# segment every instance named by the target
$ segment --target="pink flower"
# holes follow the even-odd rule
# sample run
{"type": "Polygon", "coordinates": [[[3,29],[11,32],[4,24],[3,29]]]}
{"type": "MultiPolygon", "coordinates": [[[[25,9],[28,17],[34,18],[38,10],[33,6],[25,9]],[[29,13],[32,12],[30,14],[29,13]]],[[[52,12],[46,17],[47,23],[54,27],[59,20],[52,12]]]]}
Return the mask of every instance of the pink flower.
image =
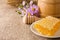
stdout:
{"type": "Polygon", "coordinates": [[[39,14],[39,9],[37,5],[33,5],[29,7],[27,11],[27,16],[29,12],[31,15],[39,16],[37,17],[41,16],[39,14]]]}

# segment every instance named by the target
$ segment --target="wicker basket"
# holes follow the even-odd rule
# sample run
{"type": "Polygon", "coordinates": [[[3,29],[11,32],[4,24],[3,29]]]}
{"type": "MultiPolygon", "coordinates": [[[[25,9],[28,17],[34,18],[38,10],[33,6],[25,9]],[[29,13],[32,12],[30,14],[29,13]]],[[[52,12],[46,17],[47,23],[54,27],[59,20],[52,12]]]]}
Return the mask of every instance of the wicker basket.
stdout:
{"type": "Polygon", "coordinates": [[[21,3],[19,2],[22,2],[22,0],[7,0],[7,3],[12,6],[17,6],[21,3]]]}
{"type": "Polygon", "coordinates": [[[40,7],[41,15],[41,16],[45,17],[46,16],[51,16],[60,17],[60,0],[38,0],[38,6],[40,7]]]}

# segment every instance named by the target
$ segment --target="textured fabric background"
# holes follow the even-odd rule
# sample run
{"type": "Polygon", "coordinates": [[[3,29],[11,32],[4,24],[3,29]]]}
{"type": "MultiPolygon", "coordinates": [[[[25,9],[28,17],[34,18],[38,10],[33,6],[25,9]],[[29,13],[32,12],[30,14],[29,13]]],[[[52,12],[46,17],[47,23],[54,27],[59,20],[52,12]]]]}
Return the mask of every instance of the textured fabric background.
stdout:
{"type": "Polygon", "coordinates": [[[4,0],[0,0],[0,40],[39,40],[38,37],[37,37],[34,35],[33,34],[30,30],[30,26],[25,24],[23,24],[22,19],[18,13],[16,13],[16,9],[18,9],[10,6],[11,5],[6,4],[6,1],[4,0]]]}
{"type": "MultiPolygon", "coordinates": [[[[19,4],[20,6],[20,4],[23,0],[7,0],[7,2],[9,5],[16,6],[16,8],[19,4]]],[[[25,0],[25,1],[29,2],[31,0],[25,0]]],[[[32,0],[35,1],[35,4],[37,0],[32,0]]]]}

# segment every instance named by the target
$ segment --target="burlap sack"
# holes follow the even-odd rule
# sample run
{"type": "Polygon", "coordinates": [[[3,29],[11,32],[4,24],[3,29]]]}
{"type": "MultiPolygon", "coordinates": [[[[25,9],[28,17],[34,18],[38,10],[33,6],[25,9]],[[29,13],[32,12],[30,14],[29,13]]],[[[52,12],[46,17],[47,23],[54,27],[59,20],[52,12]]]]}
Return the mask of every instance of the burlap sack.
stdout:
{"type": "Polygon", "coordinates": [[[7,0],[7,3],[12,6],[17,6],[23,1],[21,0],[7,0]]]}

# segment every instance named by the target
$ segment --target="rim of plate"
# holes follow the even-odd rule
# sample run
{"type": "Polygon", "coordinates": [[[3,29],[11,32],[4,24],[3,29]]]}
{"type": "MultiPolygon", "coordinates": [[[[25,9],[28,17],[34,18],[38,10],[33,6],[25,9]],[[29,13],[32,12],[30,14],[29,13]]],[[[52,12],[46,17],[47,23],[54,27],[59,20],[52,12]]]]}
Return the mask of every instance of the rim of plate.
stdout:
{"type": "Polygon", "coordinates": [[[30,27],[30,30],[35,34],[38,36],[49,38],[60,38],[60,36],[50,36],[42,35],[42,34],[37,32],[37,31],[34,30],[33,25],[37,22],[39,22],[37,21],[33,23],[32,23],[30,27]]]}

